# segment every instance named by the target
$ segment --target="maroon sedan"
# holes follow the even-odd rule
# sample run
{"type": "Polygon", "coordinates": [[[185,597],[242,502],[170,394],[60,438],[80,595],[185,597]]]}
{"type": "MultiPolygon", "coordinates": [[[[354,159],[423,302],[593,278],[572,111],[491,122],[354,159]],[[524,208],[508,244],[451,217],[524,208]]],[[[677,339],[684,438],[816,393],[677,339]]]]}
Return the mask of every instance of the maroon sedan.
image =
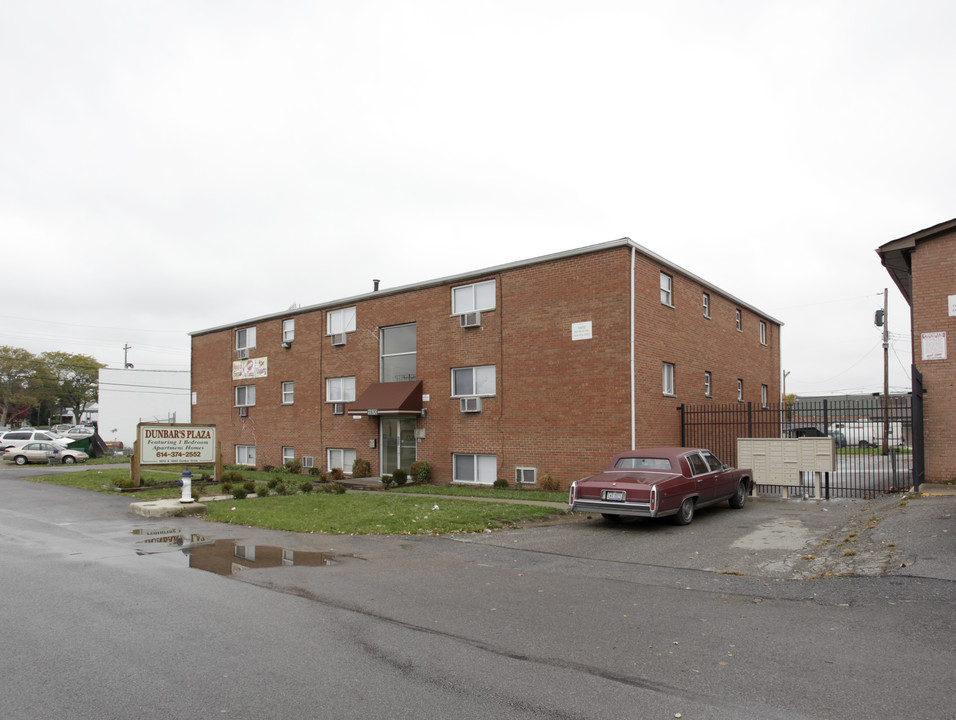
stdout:
{"type": "Polygon", "coordinates": [[[603,473],[572,482],[569,501],[571,511],[601,513],[605,518],[615,520],[622,516],[653,517],[671,516],[676,525],[687,525],[692,521],[696,509],[726,501],[735,509],[742,508],[753,486],[751,469],[735,469],[723,464],[709,450],[698,448],[666,447],[635,450],[617,455],[603,473]]]}

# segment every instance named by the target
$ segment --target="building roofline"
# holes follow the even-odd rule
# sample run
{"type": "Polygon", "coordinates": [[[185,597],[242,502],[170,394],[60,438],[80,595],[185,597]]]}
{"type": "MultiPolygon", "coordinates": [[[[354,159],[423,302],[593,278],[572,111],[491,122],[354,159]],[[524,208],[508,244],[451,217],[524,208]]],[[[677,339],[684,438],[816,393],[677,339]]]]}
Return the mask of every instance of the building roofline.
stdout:
{"type": "Polygon", "coordinates": [[[909,304],[912,304],[912,276],[910,254],[916,247],[917,243],[935,238],[956,230],[956,219],[952,219],[886,243],[877,248],[876,252],[880,256],[882,265],[886,268],[891,277],[909,304]]]}
{"type": "Polygon", "coordinates": [[[628,247],[660,264],[664,267],[684,276],[719,294],[729,300],[780,326],[784,323],[707,281],[644,247],[627,237],[611,241],[511,262],[499,265],[382,290],[375,290],[361,294],[272,313],[187,333],[192,337],[255,324],[260,322],[346,306],[374,298],[398,294],[442,285],[458,283],[515,269],[604,251],[620,247],[628,247]]]}

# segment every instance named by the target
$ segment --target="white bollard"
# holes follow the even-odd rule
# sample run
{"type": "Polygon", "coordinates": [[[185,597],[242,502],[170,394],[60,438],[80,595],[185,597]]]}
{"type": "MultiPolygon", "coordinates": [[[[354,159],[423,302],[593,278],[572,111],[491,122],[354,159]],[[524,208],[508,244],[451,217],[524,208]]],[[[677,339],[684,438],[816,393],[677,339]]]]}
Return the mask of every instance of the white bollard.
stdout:
{"type": "Polygon", "coordinates": [[[190,503],[194,502],[191,491],[191,483],[192,477],[191,472],[187,467],[182,473],[179,483],[182,485],[182,493],[180,501],[182,503],[190,503]]]}

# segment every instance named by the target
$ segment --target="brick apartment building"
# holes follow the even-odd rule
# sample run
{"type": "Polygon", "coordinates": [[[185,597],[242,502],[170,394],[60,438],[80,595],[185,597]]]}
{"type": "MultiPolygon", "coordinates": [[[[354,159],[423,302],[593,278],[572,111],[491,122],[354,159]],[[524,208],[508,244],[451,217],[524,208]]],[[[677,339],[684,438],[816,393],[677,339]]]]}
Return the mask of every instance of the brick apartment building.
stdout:
{"type": "Polygon", "coordinates": [[[679,403],[776,402],[779,398],[781,323],[629,240],[624,239],[393,289],[373,292],[191,333],[192,422],[216,425],[226,461],[263,467],[298,458],[306,467],[340,467],[349,472],[356,457],[370,461],[374,476],[405,469],[416,459],[429,462],[436,482],[492,483],[496,478],[533,483],[547,473],[564,485],[603,467],[614,453],[635,447],[680,443],[679,403]]]}
{"type": "Polygon", "coordinates": [[[923,434],[914,441],[914,469],[916,487],[922,482],[943,483],[956,479],[956,444],[953,440],[956,423],[956,349],[952,349],[956,335],[956,218],[884,244],[877,251],[888,272],[910,305],[912,334],[914,422],[922,416],[923,434]]]}

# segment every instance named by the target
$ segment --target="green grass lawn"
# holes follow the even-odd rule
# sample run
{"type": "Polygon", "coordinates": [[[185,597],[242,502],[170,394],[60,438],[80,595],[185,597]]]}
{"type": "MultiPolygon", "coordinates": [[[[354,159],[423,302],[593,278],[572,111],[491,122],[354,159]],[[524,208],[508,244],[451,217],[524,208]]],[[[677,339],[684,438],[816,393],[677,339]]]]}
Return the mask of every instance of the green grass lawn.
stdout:
{"type": "MultiPolygon", "coordinates": [[[[423,485],[394,488],[386,492],[357,492],[338,494],[319,492],[238,500],[233,498],[208,502],[207,520],[289,531],[337,534],[441,534],[481,532],[564,514],[565,510],[521,503],[483,502],[458,498],[470,497],[535,501],[567,502],[567,493],[544,493],[539,491],[423,485]],[[422,493],[441,497],[421,497],[422,493]]],[[[33,481],[127,496],[131,502],[180,497],[180,488],[153,488],[124,493],[115,485],[129,479],[129,466],[96,465],[87,470],[32,478],[33,481]]],[[[143,484],[176,482],[180,472],[143,470],[143,484]]],[[[260,483],[277,475],[272,473],[243,472],[243,476],[260,483]]],[[[201,488],[202,495],[222,494],[220,486],[214,485],[201,488]]],[[[309,478],[284,474],[278,476],[298,482],[309,478]]]]}

